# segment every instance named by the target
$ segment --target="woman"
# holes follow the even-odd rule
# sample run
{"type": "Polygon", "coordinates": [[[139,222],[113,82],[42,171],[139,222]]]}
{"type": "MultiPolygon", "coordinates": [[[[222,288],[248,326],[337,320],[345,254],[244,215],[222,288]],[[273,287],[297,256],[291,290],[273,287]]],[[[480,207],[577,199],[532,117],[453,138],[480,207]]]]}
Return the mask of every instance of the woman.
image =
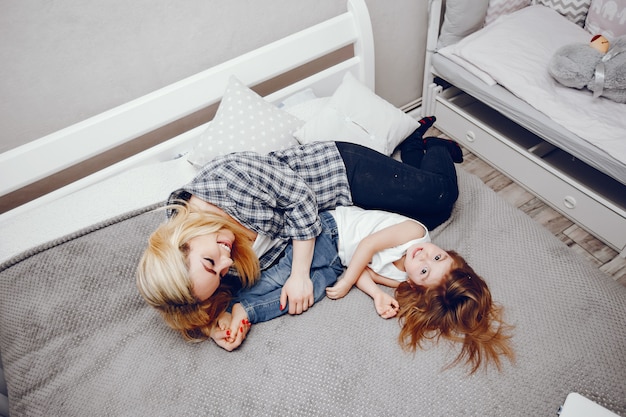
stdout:
{"type": "MultiPolygon", "coordinates": [[[[460,162],[462,158],[461,150],[455,142],[436,138],[422,138],[423,133],[434,123],[434,117],[420,120],[420,127],[400,145],[403,163],[372,150],[355,144],[338,142],[322,142],[299,146],[266,155],[244,152],[227,155],[210,162],[188,185],[172,193],[169,202],[173,204],[182,200],[190,207],[185,212],[208,212],[227,218],[247,229],[247,241],[237,241],[236,246],[253,241],[253,250],[259,256],[260,270],[265,270],[276,262],[290,243],[293,253],[290,276],[281,290],[281,304],[292,314],[298,314],[308,309],[315,301],[311,272],[316,238],[322,230],[319,212],[343,205],[357,205],[367,209],[377,209],[399,213],[418,220],[431,230],[448,218],[459,193],[453,161],[460,162]]],[[[140,290],[152,305],[169,304],[165,299],[148,299],[152,292],[145,290],[162,279],[153,277],[160,269],[155,264],[167,261],[162,249],[153,249],[150,244],[138,269],[138,281],[140,290]]],[[[207,256],[196,277],[168,276],[170,280],[186,279],[186,286],[191,292],[200,287],[220,289],[221,272],[214,271],[213,259],[207,256]]],[[[198,308],[213,296],[210,290],[200,294],[193,293],[196,303],[180,305],[181,309],[198,308]]],[[[217,317],[214,313],[204,327],[214,324],[217,317]]],[[[171,250],[180,252],[183,246],[172,243],[171,250]]],[[[240,282],[255,281],[256,277],[246,276],[240,282]]],[[[206,327],[200,332],[204,337],[209,335],[206,327]]],[[[171,209],[170,216],[179,210],[171,209]]],[[[234,265],[239,261],[233,257],[234,265]]]]}

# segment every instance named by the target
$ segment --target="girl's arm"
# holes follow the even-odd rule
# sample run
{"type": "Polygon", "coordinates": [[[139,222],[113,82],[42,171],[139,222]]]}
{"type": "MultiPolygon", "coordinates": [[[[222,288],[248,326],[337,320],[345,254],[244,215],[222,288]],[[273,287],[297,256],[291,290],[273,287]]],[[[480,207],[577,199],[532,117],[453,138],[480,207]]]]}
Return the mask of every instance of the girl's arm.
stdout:
{"type": "Polygon", "coordinates": [[[407,220],[398,224],[385,228],[366,237],[359,243],[344,275],[334,286],[327,289],[327,294],[329,298],[335,299],[344,297],[357,281],[375,254],[385,249],[394,247],[425,236],[426,231],[423,226],[416,222],[411,220],[407,220]]]}
{"type": "Polygon", "coordinates": [[[396,280],[382,276],[370,270],[370,273],[373,281],[377,284],[379,284],[383,285],[387,287],[396,288],[398,287],[400,282],[396,280]]]}
{"type": "Polygon", "coordinates": [[[395,316],[399,309],[399,303],[395,298],[385,292],[377,285],[377,277],[383,278],[385,280],[392,281],[397,286],[399,282],[382,277],[368,268],[366,268],[359,277],[356,284],[357,288],[369,295],[373,299],[377,313],[383,318],[387,319],[395,316]]]}

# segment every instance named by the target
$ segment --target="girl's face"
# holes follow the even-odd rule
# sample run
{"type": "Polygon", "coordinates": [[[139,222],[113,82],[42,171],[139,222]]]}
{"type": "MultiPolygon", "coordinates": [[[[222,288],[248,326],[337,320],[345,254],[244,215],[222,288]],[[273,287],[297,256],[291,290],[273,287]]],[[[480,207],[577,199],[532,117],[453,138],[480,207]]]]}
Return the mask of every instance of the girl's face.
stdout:
{"type": "Polygon", "coordinates": [[[409,280],[416,284],[428,287],[435,287],[441,284],[445,276],[452,270],[453,264],[453,260],[446,251],[431,243],[419,243],[411,247],[407,250],[404,264],[409,280]]]}
{"type": "Polygon", "coordinates": [[[222,229],[218,232],[200,236],[194,238],[189,241],[189,251],[188,255],[189,269],[189,275],[192,282],[192,293],[198,300],[203,301],[209,298],[216,290],[219,287],[221,279],[228,271],[233,262],[231,258],[231,252],[235,239],[234,235],[230,230],[222,229]]]}

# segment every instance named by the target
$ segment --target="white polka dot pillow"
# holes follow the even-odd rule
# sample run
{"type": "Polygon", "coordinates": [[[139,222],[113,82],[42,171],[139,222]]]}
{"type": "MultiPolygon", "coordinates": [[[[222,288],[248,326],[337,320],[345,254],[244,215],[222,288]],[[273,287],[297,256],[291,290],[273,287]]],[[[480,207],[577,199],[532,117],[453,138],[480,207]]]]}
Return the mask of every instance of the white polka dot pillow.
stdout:
{"type": "Polygon", "coordinates": [[[299,144],[292,134],[305,122],[268,102],[241,82],[235,76],[231,76],[229,82],[215,116],[201,136],[188,157],[188,161],[196,166],[201,167],[217,156],[239,151],[251,151],[263,153],[282,149],[299,144]]]}
{"type": "Polygon", "coordinates": [[[342,141],[360,144],[389,156],[399,144],[420,125],[416,120],[377,95],[354,77],[351,73],[347,72],[344,77],[341,84],[330,98],[318,112],[300,128],[294,134],[298,141],[303,144],[318,141],[342,141]]]}

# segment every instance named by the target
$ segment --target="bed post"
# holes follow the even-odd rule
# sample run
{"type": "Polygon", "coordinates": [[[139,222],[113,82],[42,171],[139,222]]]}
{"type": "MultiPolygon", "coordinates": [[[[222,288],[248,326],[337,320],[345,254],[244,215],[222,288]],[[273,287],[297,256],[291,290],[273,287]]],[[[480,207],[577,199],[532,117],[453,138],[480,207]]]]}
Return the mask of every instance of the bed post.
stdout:
{"type": "Polygon", "coordinates": [[[442,0],[430,0],[428,10],[429,15],[428,20],[427,37],[426,50],[424,68],[424,74],[422,98],[422,117],[430,116],[434,115],[436,95],[440,92],[441,88],[434,84],[434,79],[431,66],[432,57],[436,50],[438,39],[442,5],[442,0]]]}
{"type": "Polygon", "coordinates": [[[355,23],[358,41],[354,43],[354,54],[361,62],[358,78],[373,91],[375,91],[375,60],[373,35],[369,12],[364,0],[348,0],[347,8],[349,12],[353,14],[355,23]]]}

